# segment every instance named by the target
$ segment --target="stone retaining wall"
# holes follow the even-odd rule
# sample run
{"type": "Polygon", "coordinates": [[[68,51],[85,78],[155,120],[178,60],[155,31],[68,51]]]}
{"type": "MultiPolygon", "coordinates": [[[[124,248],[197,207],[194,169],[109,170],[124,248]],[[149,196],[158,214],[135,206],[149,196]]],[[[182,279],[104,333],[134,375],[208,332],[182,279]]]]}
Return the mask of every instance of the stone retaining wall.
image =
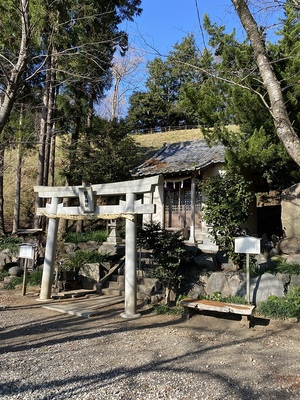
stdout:
{"type": "MultiPolygon", "coordinates": [[[[194,283],[188,294],[188,297],[197,298],[201,295],[212,295],[217,292],[221,293],[222,297],[235,296],[246,296],[246,274],[242,272],[227,272],[221,271],[219,272],[203,272],[199,274],[198,282],[194,283]]],[[[290,290],[293,287],[300,285],[300,276],[298,275],[277,274],[276,276],[269,273],[265,273],[250,280],[250,302],[256,305],[265,300],[271,295],[274,295],[278,297],[283,297],[286,291],[290,290]]]]}

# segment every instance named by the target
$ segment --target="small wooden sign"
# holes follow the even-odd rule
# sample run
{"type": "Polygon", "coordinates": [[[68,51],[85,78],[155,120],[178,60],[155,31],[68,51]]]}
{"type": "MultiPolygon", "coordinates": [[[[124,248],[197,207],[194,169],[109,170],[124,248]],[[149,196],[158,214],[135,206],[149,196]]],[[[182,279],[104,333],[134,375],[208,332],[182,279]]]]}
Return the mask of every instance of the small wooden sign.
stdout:
{"type": "Polygon", "coordinates": [[[260,247],[260,239],[255,237],[245,236],[241,236],[243,237],[239,237],[235,238],[235,253],[256,254],[260,254],[261,250],[260,247]]]}
{"type": "Polygon", "coordinates": [[[19,249],[19,253],[18,256],[19,258],[30,259],[34,259],[35,254],[34,249],[34,247],[30,245],[21,245],[19,249]]]}
{"type": "Polygon", "coordinates": [[[79,187],[79,196],[80,206],[83,212],[86,213],[90,213],[94,212],[94,205],[93,192],[92,187],[79,187]]]}

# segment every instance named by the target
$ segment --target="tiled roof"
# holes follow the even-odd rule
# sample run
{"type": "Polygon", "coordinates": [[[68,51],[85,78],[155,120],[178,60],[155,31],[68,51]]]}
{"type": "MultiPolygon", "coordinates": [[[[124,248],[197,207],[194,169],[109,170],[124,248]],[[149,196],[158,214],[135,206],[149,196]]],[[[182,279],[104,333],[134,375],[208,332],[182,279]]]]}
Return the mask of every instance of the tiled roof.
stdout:
{"type": "Polygon", "coordinates": [[[135,177],[149,176],[153,175],[162,174],[186,173],[206,168],[211,164],[222,163],[224,162],[225,149],[223,145],[216,145],[209,147],[204,140],[197,140],[195,141],[190,141],[170,144],[166,144],[149,159],[132,171],[132,176],[135,177]]]}

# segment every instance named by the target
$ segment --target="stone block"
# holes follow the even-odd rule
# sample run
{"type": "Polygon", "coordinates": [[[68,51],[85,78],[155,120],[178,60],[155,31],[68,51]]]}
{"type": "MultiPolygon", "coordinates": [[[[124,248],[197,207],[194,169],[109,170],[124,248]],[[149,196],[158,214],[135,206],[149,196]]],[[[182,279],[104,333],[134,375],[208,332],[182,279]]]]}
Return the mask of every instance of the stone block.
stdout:
{"type": "Polygon", "coordinates": [[[284,297],[284,285],[283,281],[279,279],[275,276],[269,273],[266,273],[262,275],[255,278],[251,279],[250,284],[250,298],[252,303],[257,305],[261,302],[266,300],[270,295],[274,295],[278,297],[284,297]]]}
{"type": "Polygon", "coordinates": [[[300,236],[296,236],[294,237],[287,237],[283,239],[279,242],[279,248],[282,253],[290,255],[293,254],[299,254],[300,252],[300,236]]]}
{"type": "Polygon", "coordinates": [[[67,254],[74,254],[75,250],[76,252],[77,246],[77,245],[73,243],[64,243],[64,249],[67,254]]]}
{"type": "Polygon", "coordinates": [[[299,212],[300,202],[300,184],[298,183],[288,188],[282,192],[281,210],[281,214],[282,226],[284,231],[287,237],[291,237],[300,236],[300,216],[299,212]]]}
{"type": "Polygon", "coordinates": [[[13,255],[10,251],[9,249],[4,249],[0,254],[0,266],[3,266],[7,264],[12,262],[13,260],[13,255]]]}
{"type": "Polygon", "coordinates": [[[98,249],[98,243],[94,241],[87,241],[89,242],[84,242],[78,243],[78,248],[85,251],[94,251],[98,249]]]}
{"type": "Polygon", "coordinates": [[[194,258],[196,264],[199,268],[208,270],[215,271],[218,269],[217,263],[215,258],[214,255],[208,254],[201,254],[194,258]]]}
{"type": "Polygon", "coordinates": [[[290,290],[296,287],[300,286],[300,276],[298,275],[292,275],[290,280],[289,289],[290,290]]]}
{"type": "Polygon", "coordinates": [[[96,288],[96,284],[99,282],[100,278],[101,267],[100,267],[99,263],[91,263],[89,264],[85,264],[79,269],[79,273],[78,274],[81,282],[84,289],[94,289],[96,288]]]}
{"type": "Polygon", "coordinates": [[[244,273],[233,273],[228,278],[228,283],[230,290],[231,297],[232,296],[240,296],[242,297],[246,295],[246,274],[244,273]]]}
{"type": "Polygon", "coordinates": [[[201,296],[204,296],[206,294],[203,286],[198,284],[194,284],[192,288],[190,290],[187,295],[187,297],[195,299],[197,299],[201,296]]]}
{"type": "Polygon", "coordinates": [[[286,262],[289,263],[300,264],[300,254],[289,254],[286,258],[286,262]]]}
{"type": "Polygon", "coordinates": [[[212,295],[216,292],[220,292],[221,293],[223,297],[229,297],[231,293],[229,285],[226,276],[221,272],[213,272],[208,279],[206,287],[206,293],[211,296],[212,295]]]}

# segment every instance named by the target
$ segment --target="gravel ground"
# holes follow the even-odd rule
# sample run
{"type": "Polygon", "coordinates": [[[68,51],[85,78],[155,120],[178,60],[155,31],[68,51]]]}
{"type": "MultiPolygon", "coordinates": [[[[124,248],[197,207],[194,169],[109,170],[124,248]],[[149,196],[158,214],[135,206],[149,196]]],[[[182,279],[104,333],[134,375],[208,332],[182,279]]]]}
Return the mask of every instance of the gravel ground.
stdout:
{"type": "Polygon", "coordinates": [[[239,321],[214,315],[196,315],[186,322],[177,316],[158,316],[149,309],[141,309],[142,317],[135,320],[126,320],[119,316],[125,306],[119,304],[103,309],[100,315],[87,319],[44,309],[34,295],[21,296],[20,292],[0,291],[0,399],[45,400],[55,399],[112,400],[166,400],[267,399],[300,399],[300,339],[298,323],[257,320],[255,326],[250,329],[239,321]]]}

